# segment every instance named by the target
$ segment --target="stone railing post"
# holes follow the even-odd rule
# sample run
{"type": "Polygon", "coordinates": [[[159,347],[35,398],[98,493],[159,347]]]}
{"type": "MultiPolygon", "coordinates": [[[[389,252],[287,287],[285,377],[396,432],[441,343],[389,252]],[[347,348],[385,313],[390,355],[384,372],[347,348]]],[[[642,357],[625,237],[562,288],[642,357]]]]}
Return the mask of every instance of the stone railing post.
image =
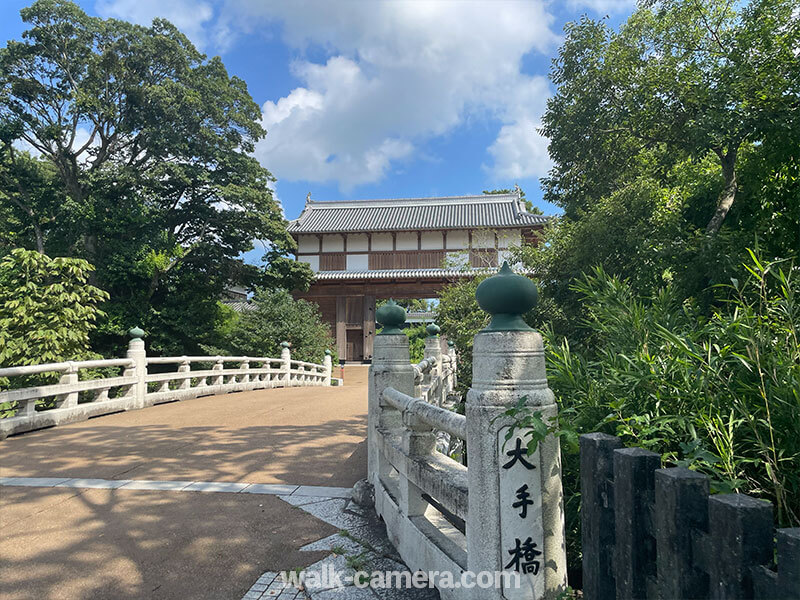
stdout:
{"type": "Polygon", "coordinates": [[[224,384],[224,376],[222,373],[224,370],[224,363],[222,357],[216,357],[215,362],[211,370],[220,373],[219,375],[215,375],[212,379],[212,385],[219,386],[224,384]]]}
{"type": "Polygon", "coordinates": [[[332,377],[332,354],[330,350],[325,350],[325,355],[323,361],[324,371],[324,375],[323,386],[330,386],[332,377]]]}
{"type": "Polygon", "coordinates": [[[499,273],[481,283],[476,293],[479,305],[493,316],[491,324],[475,336],[473,355],[473,383],[466,400],[469,494],[467,530],[468,569],[473,572],[517,572],[521,579],[521,587],[498,590],[480,590],[481,599],[555,599],[566,586],[566,562],[559,440],[550,434],[531,455],[527,453],[528,437],[519,429],[506,441],[512,420],[500,415],[524,397],[527,409],[540,413],[544,421],[552,421],[558,416],[554,397],[547,385],[542,337],[524,322],[521,316],[536,304],[537,292],[533,281],[513,273],[505,263],[499,273]]]}
{"type": "MultiPolygon", "coordinates": [[[[250,367],[250,360],[245,360],[240,363],[240,369],[245,371],[249,371],[250,367]]],[[[249,383],[251,379],[249,373],[245,373],[241,378],[240,383],[249,383]]]]}
{"type": "MultiPolygon", "coordinates": [[[[177,370],[178,373],[187,373],[191,372],[191,368],[190,363],[187,357],[183,355],[182,360],[177,370]]],[[[185,378],[181,379],[178,385],[178,389],[183,390],[187,390],[191,388],[191,378],[185,378]]]]}
{"type": "MultiPolygon", "coordinates": [[[[79,380],[78,371],[70,360],[68,369],[59,377],[59,385],[66,385],[77,384],[79,380]]],[[[72,408],[78,406],[79,392],[69,392],[59,396],[57,403],[58,408],[72,408]]]]}
{"type": "Polygon", "coordinates": [[[370,482],[377,487],[381,475],[387,475],[389,467],[380,460],[381,450],[377,434],[378,429],[399,428],[402,424],[400,412],[385,405],[382,399],[383,392],[388,386],[408,395],[414,395],[414,369],[410,362],[408,336],[400,329],[405,322],[405,310],[391,300],[376,311],[376,319],[384,328],[374,339],[373,357],[368,374],[368,477],[370,482]]]}
{"type": "Polygon", "coordinates": [[[281,357],[283,374],[282,378],[284,382],[284,387],[290,387],[291,383],[291,358],[290,345],[288,341],[281,342],[281,357]]]}
{"type": "Polygon", "coordinates": [[[428,335],[425,340],[424,354],[424,358],[434,358],[436,362],[435,366],[429,371],[429,382],[434,383],[438,386],[436,389],[432,390],[436,405],[441,406],[443,400],[442,393],[446,386],[442,380],[443,371],[442,364],[442,356],[441,341],[439,337],[440,328],[436,324],[432,323],[425,328],[428,335]]]}
{"type": "Polygon", "coordinates": [[[450,384],[451,390],[455,389],[457,385],[457,369],[458,365],[454,342],[448,340],[448,353],[450,357],[451,376],[451,380],[450,384]]]}
{"type": "Polygon", "coordinates": [[[133,367],[126,369],[123,374],[125,376],[134,376],[138,379],[129,392],[134,398],[134,408],[142,408],[146,406],[147,387],[146,378],[147,373],[146,354],[143,338],[145,334],[143,330],[138,327],[134,327],[128,333],[130,340],[127,352],[127,358],[132,359],[134,363],[133,367]]]}

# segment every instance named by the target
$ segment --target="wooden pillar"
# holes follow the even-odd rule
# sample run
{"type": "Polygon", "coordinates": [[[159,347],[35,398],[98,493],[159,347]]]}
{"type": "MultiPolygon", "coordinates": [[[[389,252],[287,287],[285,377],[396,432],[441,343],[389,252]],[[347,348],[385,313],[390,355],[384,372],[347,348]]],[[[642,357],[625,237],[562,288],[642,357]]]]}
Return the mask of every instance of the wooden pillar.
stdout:
{"type": "Polygon", "coordinates": [[[363,352],[364,360],[371,360],[373,352],[373,340],[375,329],[375,312],[376,300],[374,295],[366,295],[363,299],[363,352]]]}
{"type": "Polygon", "coordinates": [[[346,353],[347,349],[346,326],[346,296],[342,295],[336,296],[336,335],[337,351],[340,359],[347,359],[346,353]]]}

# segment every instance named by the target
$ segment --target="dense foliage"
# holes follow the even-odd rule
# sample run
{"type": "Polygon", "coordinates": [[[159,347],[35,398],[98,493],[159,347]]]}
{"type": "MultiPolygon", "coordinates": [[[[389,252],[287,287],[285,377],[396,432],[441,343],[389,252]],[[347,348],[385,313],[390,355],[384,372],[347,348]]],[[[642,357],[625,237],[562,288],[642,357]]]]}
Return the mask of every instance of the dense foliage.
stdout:
{"type": "MultiPolygon", "coordinates": [[[[293,299],[290,293],[282,289],[276,290],[259,290],[253,300],[254,308],[234,316],[220,325],[217,329],[219,336],[218,342],[223,353],[233,355],[244,355],[260,357],[279,357],[281,352],[281,342],[286,341],[291,344],[292,357],[297,360],[322,363],[325,349],[335,350],[335,342],[330,333],[330,328],[322,319],[317,306],[307,301],[293,299]]],[[[218,348],[206,348],[210,352],[215,354],[218,348]]]]}
{"type": "Polygon", "coordinates": [[[148,27],[88,16],[75,4],[62,0],[39,0],[20,14],[29,27],[21,41],[10,40],[0,54],[0,254],[21,246],[57,256],[84,258],[97,268],[90,281],[111,295],[94,346],[105,353],[117,353],[120,334],[136,323],[148,330],[151,350],[166,353],[195,352],[200,343],[211,343],[209,325],[219,317],[218,299],[226,285],[303,287],[311,277],[308,267],[287,257],[295,244],[286,231],[282,213],[270,190],[273,178],[252,155],[254,143],[266,133],[260,125],[260,111],[241,79],[229,75],[219,57],[207,59],[170,23],[158,18],[148,27]],[[254,238],[266,242],[265,267],[248,266],[238,257],[252,248],[254,238]]]}
{"type": "MultiPolygon", "coordinates": [[[[800,356],[797,267],[800,244],[800,22],[795,1],[653,0],[641,4],[619,31],[589,17],[567,25],[565,40],[550,74],[556,89],[542,121],[554,166],[544,183],[545,198],[565,211],[546,231],[545,245],[517,248],[515,259],[535,273],[541,304],[524,318],[546,334],[548,380],[560,403],[565,492],[570,566],[576,568],[580,555],[578,458],[572,452],[576,433],[603,431],[624,437],[624,442],[663,454],[666,465],[682,464],[711,475],[715,491],[737,490],[773,501],[781,526],[800,525],[800,356]]],[[[461,353],[460,385],[470,385],[472,338],[487,320],[473,299],[477,282],[461,282],[444,290],[436,319],[461,353]]]]}
{"type": "Polygon", "coordinates": [[[89,335],[102,313],[97,306],[109,297],[105,292],[87,283],[92,267],[83,259],[51,258],[36,251],[16,249],[0,259],[0,367],[27,365],[85,359],[89,352],[89,335]]]}
{"type": "Polygon", "coordinates": [[[752,0],[746,4],[718,0],[663,0],[643,3],[617,32],[605,22],[586,18],[566,26],[566,38],[550,73],[556,89],[543,118],[543,131],[549,138],[554,167],[544,180],[545,198],[565,211],[547,237],[550,243],[540,252],[528,254],[526,263],[536,268],[548,296],[556,299],[568,318],[566,335],[572,334],[582,311],[570,284],[591,266],[602,265],[607,272],[629,278],[638,291],[653,291],[671,281],[681,295],[711,301],[710,286],[726,282],[746,258],[744,251],[757,237],[765,257],[793,257],[800,246],[800,28],[794,0],[752,0]]]}
{"type": "MultiPolygon", "coordinates": [[[[621,436],[627,445],[647,448],[662,455],[666,465],[683,465],[710,475],[713,491],[738,491],[773,501],[777,520],[783,527],[800,524],[800,302],[800,282],[790,263],[762,264],[755,256],[739,278],[715,289],[722,303],[706,316],[692,301],[681,301],[671,286],[644,297],[636,294],[631,285],[598,269],[573,286],[587,309],[588,340],[576,347],[550,331],[547,340],[548,381],[561,404],[561,427],[581,433],[601,431],[621,436]]],[[[564,466],[567,516],[571,545],[577,546],[579,538],[578,457],[566,455],[564,466]]]]}

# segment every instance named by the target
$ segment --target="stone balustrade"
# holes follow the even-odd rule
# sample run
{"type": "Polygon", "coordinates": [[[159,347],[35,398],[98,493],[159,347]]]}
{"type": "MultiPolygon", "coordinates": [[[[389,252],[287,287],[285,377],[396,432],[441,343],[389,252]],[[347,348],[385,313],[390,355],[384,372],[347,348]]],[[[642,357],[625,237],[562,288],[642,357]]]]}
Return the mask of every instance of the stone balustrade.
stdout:
{"type": "Polygon", "coordinates": [[[141,408],[166,402],[227,393],[282,387],[327,386],[340,381],[332,377],[332,363],[330,353],[326,353],[323,365],[292,359],[289,344],[283,343],[281,358],[237,356],[201,356],[147,357],[141,330],[133,328],[126,358],[102,360],[67,362],[5,368],[0,369],[0,378],[23,377],[58,373],[58,383],[0,391],[0,403],[9,403],[17,408],[15,415],[0,420],[0,440],[10,435],[126,410],[141,408]],[[81,373],[91,369],[116,370],[116,375],[87,378],[81,379],[81,373]]]}
{"type": "Polygon", "coordinates": [[[415,366],[409,363],[409,342],[401,327],[405,316],[400,307],[385,305],[375,315],[384,328],[376,337],[369,377],[368,448],[368,477],[375,490],[375,508],[386,524],[388,536],[411,570],[449,572],[456,580],[467,571],[475,578],[487,573],[501,583],[498,587],[438,588],[444,600],[502,600],[556,598],[566,589],[566,557],[559,443],[550,434],[529,454],[526,437],[506,411],[520,405],[550,421],[558,415],[554,398],[546,383],[543,339],[520,318],[536,303],[536,287],[526,278],[514,274],[505,265],[499,274],[482,282],[477,291],[478,304],[493,315],[490,325],[475,337],[473,357],[473,386],[467,395],[465,416],[447,408],[447,399],[456,386],[456,359],[452,347],[443,352],[437,326],[427,330],[425,360],[415,366]],[[469,468],[440,450],[439,434],[466,441],[469,468]]]}

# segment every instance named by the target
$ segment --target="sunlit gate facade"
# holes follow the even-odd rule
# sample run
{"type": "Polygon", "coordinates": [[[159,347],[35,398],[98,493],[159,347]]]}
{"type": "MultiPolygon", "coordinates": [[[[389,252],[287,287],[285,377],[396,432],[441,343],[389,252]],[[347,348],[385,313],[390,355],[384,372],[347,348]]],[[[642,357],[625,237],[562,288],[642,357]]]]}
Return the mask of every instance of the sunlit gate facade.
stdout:
{"type": "Polygon", "coordinates": [[[289,223],[288,229],[297,242],[297,260],[308,264],[317,276],[307,292],[295,291],[295,297],[315,301],[335,336],[339,356],[349,361],[368,362],[372,360],[376,300],[384,298],[435,298],[443,286],[460,278],[471,277],[482,268],[498,266],[508,256],[510,249],[524,241],[537,244],[548,218],[528,213],[518,193],[492,195],[323,202],[308,200],[300,216],[289,223]]]}

